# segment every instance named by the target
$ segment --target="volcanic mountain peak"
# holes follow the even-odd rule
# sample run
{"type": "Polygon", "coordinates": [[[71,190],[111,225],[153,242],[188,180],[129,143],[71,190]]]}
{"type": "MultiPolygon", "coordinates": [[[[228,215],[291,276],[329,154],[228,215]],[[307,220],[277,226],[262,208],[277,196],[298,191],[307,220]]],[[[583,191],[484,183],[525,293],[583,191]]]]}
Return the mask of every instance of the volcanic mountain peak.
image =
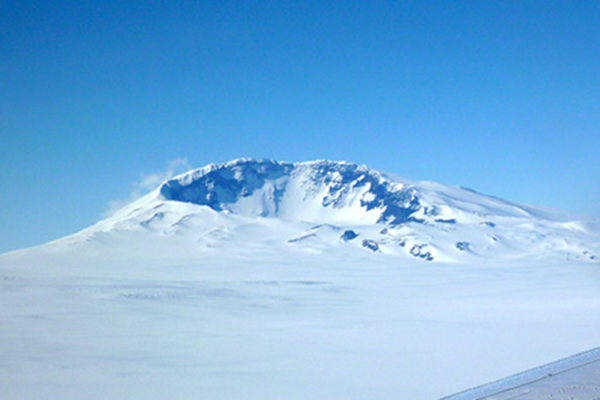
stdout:
{"type": "Polygon", "coordinates": [[[428,182],[414,182],[353,163],[323,160],[297,163],[250,159],[239,159],[223,164],[212,164],[169,179],[152,192],[122,209],[111,217],[64,240],[71,242],[103,240],[117,243],[122,232],[145,233],[146,241],[162,238],[157,243],[157,248],[175,238],[178,246],[185,242],[196,252],[224,251],[233,252],[253,251],[257,248],[276,253],[288,251],[307,251],[312,253],[379,254],[408,257],[431,261],[490,260],[520,258],[552,258],[597,261],[600,245],[597,225],[590,219],[575,218],[567,213],[523,205],[480,194],[471,190],[428,182]]]}

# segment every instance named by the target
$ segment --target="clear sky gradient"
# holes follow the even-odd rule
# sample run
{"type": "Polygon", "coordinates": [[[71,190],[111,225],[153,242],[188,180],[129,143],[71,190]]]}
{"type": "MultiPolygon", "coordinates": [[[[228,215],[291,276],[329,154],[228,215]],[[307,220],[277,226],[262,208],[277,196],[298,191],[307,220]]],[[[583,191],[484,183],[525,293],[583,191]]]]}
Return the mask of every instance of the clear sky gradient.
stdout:
{"type": "Polygon", "coordinates": [[[0,252],[37,244],[72,233],[97,221],[118,200],[126,199],[145,186],[139,181],[167,168],[172,161],[185,156],[192,167],[244,156],[298,161],[323,158],[353,161],[409,178],[465,186],[514,201],[556,207],[600,217],[600,1],[395,1],[391,2],[215,1],[30,1],[0,2],[0,252]]]}

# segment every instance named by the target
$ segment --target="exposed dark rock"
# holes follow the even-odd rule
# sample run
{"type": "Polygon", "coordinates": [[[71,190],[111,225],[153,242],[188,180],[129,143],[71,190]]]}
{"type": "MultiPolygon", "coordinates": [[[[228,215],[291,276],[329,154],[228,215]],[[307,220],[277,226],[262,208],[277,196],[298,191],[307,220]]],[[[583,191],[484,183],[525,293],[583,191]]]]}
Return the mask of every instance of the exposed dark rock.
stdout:
{"type": "Polygon", "coordinates": [[[456,248],[462,251],[470,251],[470,243],[465,241],[460,241],[462,242],[457,242],[455,246],[456,246],[456,248]]]}
{"type": "Polygon", "coordinates": [[[340,236],[341,240],[342,240],[346,242],[354,239],[359,236],[358,235],[358,234],[352,230],[347,230],[343,232],[344,233],[340,236]]]}
{"type": "Polygon", "coordinates": [[[379,250],[379,246],[375,241],[371,240],[363,240],[362,242],[362,246],[370,250],[374,251],[374,252],[379,250]]]}
{"type": "Polygon", "coordinates": [[[410,186],[399,188],[396,184],[385,179],[377,172],[355,164],[339,162],[324,161],[302,166],[298,164],[265,160],[240,159],[226,164],[216,164],[201,170],[193,171],[183,178],[174,178],[164,183],[160,189],[161,195],[168,200],[187,202],[208,206],[217,211],[227,210],[241,198],[253,195],[255,191],[263,189],[268,181],[273,186],[269,188],[269,206],[260,212],[260,216],[271,216],[277,214],[289,180],[294,178],[298,168],[303,168],[301,173],[306,174],[312,184],[307,187],[307,192],[320,190],[323,184],[327,186],[327,193],[319,200],[324,207],[342,207],[346,205],[347,196],[358,188],[369,187],[359,202],[367,211],[375,208],[383,210],[378,222],[396,225],[408,222],[421,223],[425,220],[412,217],[413,213],[422,209],[426,215],[435,215],[437,211],[432,207],[425,210],[419,201],[417,189],[410,186]]]}
{"type": "Polygon", "coordinates": [[[424,259],[428,261],[432,261],[435,259],[434,258],[430,251],[425,251],[424,249],[428,245],[424,244],[419,244],[421,245],[413,245],[409,253],[415,257],[424,259]]]}

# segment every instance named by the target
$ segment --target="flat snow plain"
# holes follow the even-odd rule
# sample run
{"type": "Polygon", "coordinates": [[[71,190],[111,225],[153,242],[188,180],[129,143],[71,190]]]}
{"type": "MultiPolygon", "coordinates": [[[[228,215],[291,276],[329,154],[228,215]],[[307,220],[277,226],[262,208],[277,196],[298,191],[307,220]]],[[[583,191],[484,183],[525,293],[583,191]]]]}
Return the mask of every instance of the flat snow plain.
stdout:
{"type": "Polygon", "coordinates": [[[67,253],[53,248],[0,255],[0,399],[197,399],[435,399],[597,346],[600,341],[600,273],[597,263],[569,263],[513,262],[506,264],[467,265],[455,263],[433,263],[362,252],[312,254],[290,251],[279,254],[254,248],[252,254],[207,251],[200,257],[173,249],[166,253],[149,242],[147,255],[126,256],[109,246],[102,257],[100,249],[67,253]]]}

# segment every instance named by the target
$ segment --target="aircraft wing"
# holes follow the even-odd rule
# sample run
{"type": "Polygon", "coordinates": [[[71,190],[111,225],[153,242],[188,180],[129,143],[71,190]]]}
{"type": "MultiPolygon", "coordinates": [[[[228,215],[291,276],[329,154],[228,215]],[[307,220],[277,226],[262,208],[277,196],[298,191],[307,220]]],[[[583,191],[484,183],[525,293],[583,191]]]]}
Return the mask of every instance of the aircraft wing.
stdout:
{"type": "Polygon", "coordinates": [[[444,397],[440,400],[550,400],[600,400],[600,347],[529,370],[517,374],[497,381],[470,389],[450,396],[444,397]]]}

